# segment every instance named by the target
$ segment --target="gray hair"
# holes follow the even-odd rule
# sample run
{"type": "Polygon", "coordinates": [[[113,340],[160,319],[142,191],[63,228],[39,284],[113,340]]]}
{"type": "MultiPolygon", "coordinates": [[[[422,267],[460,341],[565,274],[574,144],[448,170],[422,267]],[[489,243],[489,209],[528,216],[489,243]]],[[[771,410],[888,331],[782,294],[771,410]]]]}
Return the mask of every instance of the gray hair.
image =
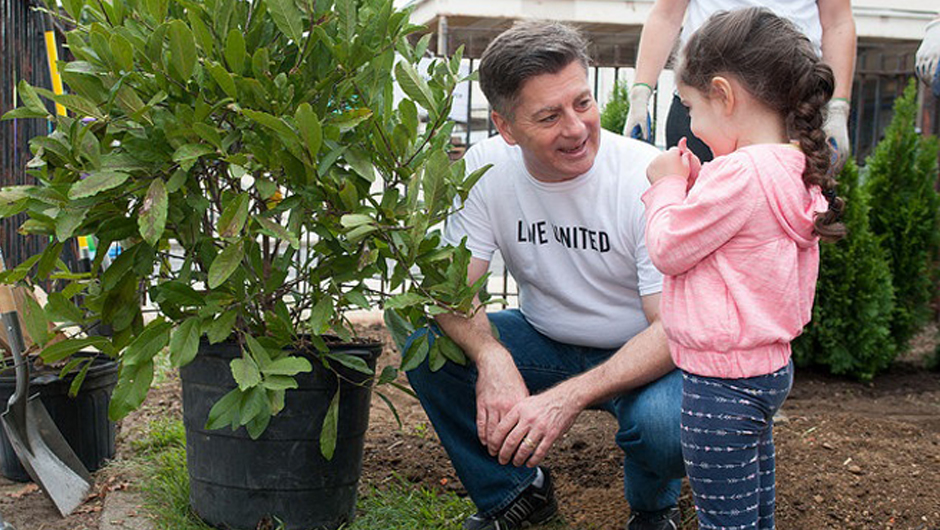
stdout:
{"type": "Polygon", "coordinates": [[[578,61],[587,71],[590,60],[587,51],[587,42],[575,28],[559,22],[537,21],[521,21],[499,35],[489,44],[483,53],[479,71],[481,87],[493,109],[507,119],[512,119],[518,95],[525,81],[538,75],[558,73],[574,61],[578,61]]]}

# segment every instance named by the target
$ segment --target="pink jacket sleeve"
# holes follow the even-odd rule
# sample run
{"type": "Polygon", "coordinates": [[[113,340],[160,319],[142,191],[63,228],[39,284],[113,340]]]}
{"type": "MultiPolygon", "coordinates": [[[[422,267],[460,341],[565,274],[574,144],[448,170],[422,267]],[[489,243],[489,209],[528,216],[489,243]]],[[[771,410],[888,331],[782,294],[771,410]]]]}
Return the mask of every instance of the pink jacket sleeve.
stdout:
{"type": "Polygon", "coordinates": [[[756,201],[760,200],[759,185],[752,171],[731,156],[705,164],[691,190],[686,191],[687,180],[677,176],[664,178],[656,182],[642,197],[647,214],[646,244],[653,263],[662,273],[675,276],[683,274],[724,244],[741,229],[754,210],[756,201]]]}

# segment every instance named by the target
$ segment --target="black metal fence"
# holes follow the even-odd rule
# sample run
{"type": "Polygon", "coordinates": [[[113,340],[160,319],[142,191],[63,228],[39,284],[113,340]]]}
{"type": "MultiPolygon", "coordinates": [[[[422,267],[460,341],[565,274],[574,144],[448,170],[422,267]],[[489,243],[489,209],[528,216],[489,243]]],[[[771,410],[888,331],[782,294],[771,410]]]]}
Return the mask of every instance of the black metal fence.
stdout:
{"type": "MultiPolygon", "coordinates": [[[[26,0],[0,0],[0,116],[18,105],[17,85],[21,79],[33,85],[45,87],[51,86],[43,32],[43,18],[40,13],[33,10],[30,2],[26,0]]],[[[35,136],[48,134],[50,125],[47,121],[36,119],[15,119],[0,122],[0,186],[18,185],[32,182],[33,178],[26,174],[26,164],[32,157],[29,147],[29,140],[35,136]]],[[[0,246],[4,253],[8,267],[15,266],[29,256],[41,251],[46,245],[46,238],[35,236],[21,236],[16,230],[25,219],[25,215],[0,221],[0,246]]]]}

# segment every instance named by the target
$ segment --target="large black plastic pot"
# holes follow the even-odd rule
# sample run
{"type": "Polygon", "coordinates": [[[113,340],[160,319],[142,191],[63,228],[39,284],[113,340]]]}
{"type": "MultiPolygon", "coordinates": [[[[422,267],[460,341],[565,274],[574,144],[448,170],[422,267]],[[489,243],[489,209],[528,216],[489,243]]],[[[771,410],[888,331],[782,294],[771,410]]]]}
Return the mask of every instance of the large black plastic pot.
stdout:
{"type": "MultiPolygon", "coordinates": [[[[350,370],[338,368],[346,381],[342,380],[336,450],[330,462],[321,455],[319,437],[323,420],[338,383],[336,375],[322,366],[319,361],[313,361],[314,371],[296,376],[300,388],[286,391],[285,407],[271,422],[259,439],[253,441],[243,427],[234,432],[229,428],[209,431],[205,429],[210,408],[236,385],[229,368],[231,360],[241,355],[237,345],[229,343],[211,345],[203,341],[195,361],[181,369],[184,421],[186,432],[191,507],[198,516],[213,527],[234,530],[255,530],[261,521],[280,521],[286,530],[335,529],[353,520],[359,478],[361,474],[364,437],[368,424],[372,377],[350,370]]],[[[373,370],[381,349],[381,343],[363,345],[335,344],[333,351],[361,356],[373,370]]]]}
{"type": "MultiPolygon", "coordinates": [[[[95,471],[115,455],[115,424],[107,418],[111,395],[118,379],[118,363],[106,357],[98,357],[94,361],[75,398],[68,397],[69,389],[74,379],[74,372],[61,379],[55,373],[32,373],[30,380],[30,395],[38,395],[53,420],[66,440],[89,471],[95,471]]],[[[0,474],[14,481],[27,482],[30,478],[18,459],[4,430],[0,428],[0,474]]],[[[0,410],[6,410],[7,403],[15,388],[15,375],[11,369],[0,374],[0,410]]]]}

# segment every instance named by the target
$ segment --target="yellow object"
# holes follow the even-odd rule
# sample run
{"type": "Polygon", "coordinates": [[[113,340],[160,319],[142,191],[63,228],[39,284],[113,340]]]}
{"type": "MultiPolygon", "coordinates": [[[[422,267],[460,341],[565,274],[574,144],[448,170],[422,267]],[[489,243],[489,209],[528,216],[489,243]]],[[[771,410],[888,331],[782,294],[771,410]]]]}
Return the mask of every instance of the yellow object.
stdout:
{"type": "MultiPolygon", "coordinates": [[[[51,81],[54,94],[59,95],[63,95],[63,87],[62,80],[57,68],[58,56],[55,38],[54,31],[50,30],[45,32],[45,38],[48,61],[51,81]]],[[[56,102],[56,111],[58,115],[65,116],[67,113],[66,108],[62,105],[56,102]]]]}

